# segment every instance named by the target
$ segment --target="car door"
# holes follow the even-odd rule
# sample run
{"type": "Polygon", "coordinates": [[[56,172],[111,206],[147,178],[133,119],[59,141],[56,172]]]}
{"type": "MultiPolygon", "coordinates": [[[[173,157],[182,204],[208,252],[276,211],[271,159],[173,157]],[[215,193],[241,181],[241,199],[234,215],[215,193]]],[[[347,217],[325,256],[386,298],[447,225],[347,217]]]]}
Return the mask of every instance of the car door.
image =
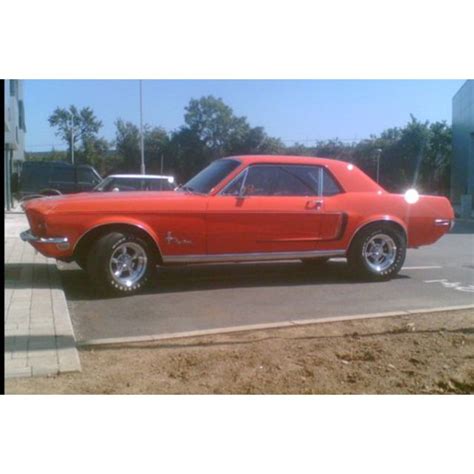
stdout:
{"type": "Polygon", "coordinates": [[[320,182],[322,169],[317,166],[255,164],[247,168],[217,195],[210,197],[208,204],[207,221],[207,246],[208,254],[234,254],[280,252],[298,252],[318,249],[318,241],[320,240],[322,204],[320,196],[320,182]]]}

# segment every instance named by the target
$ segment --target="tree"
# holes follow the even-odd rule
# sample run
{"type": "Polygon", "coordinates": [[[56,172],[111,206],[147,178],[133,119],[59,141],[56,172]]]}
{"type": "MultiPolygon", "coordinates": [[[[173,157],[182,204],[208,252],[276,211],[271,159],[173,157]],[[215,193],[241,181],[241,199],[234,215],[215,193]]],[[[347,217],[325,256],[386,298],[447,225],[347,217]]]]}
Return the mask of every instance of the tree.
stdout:
{"type": "MultiPolygon", "coordinates": [[[[449,190],[449,169],[451,161],[451,128],[443,122],[421,122],[411,115],[409,122],[403,127],[388,128],[381,133],[355,143],[345,143],[338,139],[317,140],[314,145],[308,146],[298,143],[286,147],[280,139],[269,136],[263,127],[252,127],[245,117],[237,117],[231,108],[219,98],[208,96],[191,100],[185,110],[185,125],[169,134],[162,128],[146,125],[144,131],[146,169],[155,173],[160,170],[161,158],[163,153],[166,173],[174,174],[180,182],[184,182],[215,159],[226,156],[245,154],[281,154],[315,156],[338,159],[355,163],[375,180],[378,157],[380,165],[380,184],[390,192],[402,192],[413,185],[423,192],[435,192],[447,194],[449,190]]],[[[115,163],[120,160],[121,171],[137,173],[140,168],[140,134],[137,125],[119,119],[116,123],[116,139],[117,153],[115,163]]]]}
{"type": "Polygon", "coordinates": [[[77,155],[78,157],[77,163],[89,164],[93,166],[98,170],[100,174],[105,174],[107,167],[106,163],[109,147],[109,143],[103,138],[99,138],[92,136],[88,137],[84,137],[82,145],[77,155]]]}
{"type": "Polygon", "coordinates": [[[116,128],[116,139],[115,141],[117,154],[122,161],[123,171],[128,172],[137,172],[140,168],[140,133],[137,126],[130,122],[125,122],[121,119],[119,119],[115,122],[116,128]]]}
{"type": "Polygon", "coordinates": [[[216,158],[225,155],[226,150],[230,148],[231,144],[242,139],[248,130],[248,125],[245,117],[239,117],[235,116],[231,108],[224,103],[222,99],[211,96],[207,96],[199,99],[192,99],[186,109],[185,118],[185,122],[190,131],[196,135],[210,151],[213,158],[216,158]]]}
{"type": "MultiPolygon", "coordinates": [[[[157,173],[161,172],[161,157],[164,156],[167,150],[169,142],[169,138],[167,132],[161,127],[154,127],[146,126],[144,132],[144,151],[146,168],[147,172],[153,173],[157,173]]],[[[168,167],[168,161],[165,162],[166,166],[168,167]]]]}
{"type": "MultiPolygon", "coordinates": [[[[131,122],[126,122],[119,118],[115,123],[116,127],[116,137],[115,141],[117,156],[121,159],[123,171],[137,173],[141,169],[140,129],[131,122]]],[[[156,173],[160,172],[161,162],[161,155],[166,154],[169,144],[169,138],[167,132],[161,127],[152,127],[146,124],[144,127],[144,152],[145,164],[147,172],[156,173]]]]}
{"type": "Polygon", "coordinates": [[[195,132],[187,127],[181,127],[180,129],[172,133],[165,155],[167,165],[166,169],[173,173],[179,182],[182,183],[186,181],[206,166],[212,159],[211,153],[195,132]]]}
{"type": "Polygon", "coordinates": [[[286,147],[285,152],[287,155],[302,156],[315,156],[310,148],[300,143],[297,142],[292,145],[286,147]]]}
{"type": "Polygon", "coordinates": [[[186,179],[216,158],[232,155],[245,154],[260,154],[283,153],[285,149],[284,145],[279,139],[268,136],[262,127],[251,127],[245,117],[239,117],[235,115],[231,107],[225,104],[222,99],[211,96],[207,96],[191,100],[185,110],[185,125],[172,134],[169,144],[167,159],[175,168],[181,179],[186,179]]]}
{"type": "Polygon", "coordinates": [[[54,147],[48,152],[25,152],[25,160],[28,161],[68,161],[67,151],[57,151],[54,147]]]}
{"type": "Polygon", "coordinates": [[[283,142],[279,139],[268,136],[263,127],[250,127],[246,122],[239,128],[238,132],[230,136],[228,146],[227,153],[231,155],[238,154],[274,154],[283,153],[285,149],[283,142]]]}
{"type": "Polygon", "coordinates": [[[102,126],[102,122],[95,117],[93,110],[89,107],[85,107],[79,110],[72,104],[68,109],[57,107],[48,119],[50,126],[56,128],[56,135],[66,142],[71,152],[76,143],[81,142],[84,144],[84,140],[90,140],[95,137],[102,126]]]}
{"type": "Polygon", "coordinates": [[[423,180],[427,188],[438,193],[448,196],[450,189],[450,173],[452,157],[452,129],[444,121],[432,123],[429,127],[429,141],[426,153],[426,157],[423,169],[423,180]]]}

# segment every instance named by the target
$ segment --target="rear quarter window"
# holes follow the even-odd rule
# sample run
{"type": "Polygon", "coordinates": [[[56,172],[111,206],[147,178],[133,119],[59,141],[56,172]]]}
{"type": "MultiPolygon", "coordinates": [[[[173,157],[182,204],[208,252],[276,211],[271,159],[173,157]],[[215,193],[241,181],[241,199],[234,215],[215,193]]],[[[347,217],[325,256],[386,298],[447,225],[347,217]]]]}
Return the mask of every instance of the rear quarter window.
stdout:
{"type": "Polygon", "coordinates": [[[323,179],[322,192],[323,196],[333,196],[339,194],[343,192],[342,188],[340,186],[328,170],[324,169],[323,172],[323,179]]]}

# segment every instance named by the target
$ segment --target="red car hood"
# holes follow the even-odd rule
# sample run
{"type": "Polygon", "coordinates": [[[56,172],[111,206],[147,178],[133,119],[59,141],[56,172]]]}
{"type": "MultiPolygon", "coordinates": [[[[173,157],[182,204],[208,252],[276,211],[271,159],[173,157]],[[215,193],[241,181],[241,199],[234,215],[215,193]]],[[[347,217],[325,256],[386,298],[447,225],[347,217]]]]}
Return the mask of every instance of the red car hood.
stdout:
{"type": "Polygon", "coordinates": [[[103,193],[95,192],[56,196],[51,196],[27,201],[23,206],[26,212],[31,210],[45,214],[53,213],[104,212],[124,211],[127,212],[154,211],[162,209],[173,210],[173,203],[184,202],[191,200],[202,199],[203,195],[198,195],[181,192],[169,191],[159,191],[155,192],[147,191],[139,191],[137,192],[113,192],[103,193]]]}

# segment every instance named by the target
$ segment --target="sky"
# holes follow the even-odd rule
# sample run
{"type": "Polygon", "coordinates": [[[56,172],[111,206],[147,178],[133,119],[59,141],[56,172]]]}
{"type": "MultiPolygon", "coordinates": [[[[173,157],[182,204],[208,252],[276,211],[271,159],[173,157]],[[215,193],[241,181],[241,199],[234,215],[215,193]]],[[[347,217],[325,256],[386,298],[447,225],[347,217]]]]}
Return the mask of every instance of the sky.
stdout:
{"type": "MultiPolygon", "coordinates": [[[[222,98],[234,111],[237,116],[246,116],[251,126],[263,126],[269,135],[283,139],[286,144],[297,142],[309,145],[318,140],[337,138],[346,141],[356,141],[379,133],[387,128],[404,126],[410,119],[410,113],[420,120],[439,121],[444,120],[451,124],[451,108],[452,98],[465,81],[463,80],[209,80],[144,80],[142,84],[143,90],[143,122],[155,126],[161,126],[170,132],[184,124],[184,109],[191,99],[209,95],[222,98]]],[[[26,80],[24,85],[26,126],[26,151],[49,151],[53,147],[59,150],[66,148],[48,122],[48,117],[56,107],[67,107],[72,104],[81,107],[90,106],[103,124],[99,135],[110,141],[115,137],[115,121],[119,118],[139,124],[139,80],[26,80]]]]}

